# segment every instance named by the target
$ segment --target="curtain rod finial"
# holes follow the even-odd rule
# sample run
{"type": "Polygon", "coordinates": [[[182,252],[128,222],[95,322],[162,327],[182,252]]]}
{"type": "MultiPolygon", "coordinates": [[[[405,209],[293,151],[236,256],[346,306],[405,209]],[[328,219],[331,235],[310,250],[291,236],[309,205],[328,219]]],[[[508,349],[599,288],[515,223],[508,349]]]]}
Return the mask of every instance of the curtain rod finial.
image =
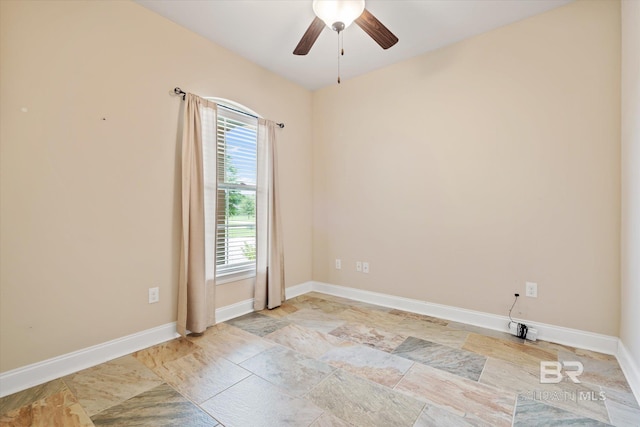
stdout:
{"type": "Polygon", "coordinates": [[[177,87],[174,88],[174,93],[178,95],[182,95],[182,99],[185,100],[186,98],[186,92],[184,92],[181,88],[177,87]]]}

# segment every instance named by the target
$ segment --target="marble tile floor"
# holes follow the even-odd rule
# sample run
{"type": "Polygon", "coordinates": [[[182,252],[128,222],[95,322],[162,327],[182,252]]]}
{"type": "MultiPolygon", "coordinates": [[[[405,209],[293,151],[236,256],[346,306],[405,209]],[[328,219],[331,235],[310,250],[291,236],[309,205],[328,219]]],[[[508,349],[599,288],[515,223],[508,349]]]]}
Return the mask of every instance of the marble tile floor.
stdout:
{"type": "Polygon", "coordinates": [[[614,356],[542,341],[526,343],[507,334],[453,322],[316,293],[310,293],[287,301],[278,309],[252,313],[212,327],[202,336],[175,339],[0,399],[0,427],[17,426],[311,426],[315,427],[360,426],[640,426],[640,408],[614,356]],[[556,384],[540,384],[539,361],[581,361],[585,368],[578,385],[566,380],[556,384]]]}

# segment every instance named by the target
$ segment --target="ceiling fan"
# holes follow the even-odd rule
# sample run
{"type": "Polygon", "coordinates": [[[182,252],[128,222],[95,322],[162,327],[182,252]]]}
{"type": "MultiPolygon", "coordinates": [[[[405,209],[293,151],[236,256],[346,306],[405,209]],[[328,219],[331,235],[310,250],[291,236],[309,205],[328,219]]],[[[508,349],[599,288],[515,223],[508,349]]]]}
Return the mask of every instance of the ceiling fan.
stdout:
{"type": "Polygon", "coordinates": [[[398,42],[398,38],[388,29],[372,14],[366,9],[364,0],[313,0],[313,9],[316,16],[304,34],[293,52],[296,55],[306,55],[310,50],[324,28],[325,24],[339,34],[352,23],[354,22],[372,38],[377,43],[384,49],[388,49],[398,42]]]}

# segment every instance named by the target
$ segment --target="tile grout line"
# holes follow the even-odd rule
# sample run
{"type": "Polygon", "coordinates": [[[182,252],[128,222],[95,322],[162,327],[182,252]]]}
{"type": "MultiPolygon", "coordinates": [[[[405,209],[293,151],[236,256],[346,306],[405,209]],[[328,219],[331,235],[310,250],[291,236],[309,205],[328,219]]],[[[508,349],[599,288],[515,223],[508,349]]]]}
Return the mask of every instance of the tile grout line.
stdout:
{"type": "Polygon", "coordinates": [[[483,366],[483,368],[479,377],[478,378],[477,382],[480,383],[481,383],[482,375],[483,375],[486,368],[489,360],[489,356],[485,356],[485,362],[483,366]]]}
{"type": "Polygon", "coordinates": [[[212,415],[205,410],[197,403],[184,394],[179,390],[177,389],[172,385],[166,382],[164,382],[164,383],[181,396],[197,408],[202,412],[213,419],[214,420],[220,425],[222,424],[212,415]]]}
{"type": "MultiPolygon", "coordinates": [[[[80,402],[77,396],[76,395],[65,381],[63,376],[63,378],[60,378],[60,380],[69,391],[74,397],[80,406],[87,416],[92,422],[93,424],[92,416],[89,416],[85,407],[80,402]]],[[[94,414],[94,416],[96,415],[98,414],[94,414]]],[[[101,412],[105,411],[103,410],[104,411],[99,411],[101,412]]]]}
{"type": "Polygon", "coordinates": [[[515,422],[515,418],[517,410],[517,408],[519,400],[519,395],[520,394],[516,393],[514,405],[514,407],[512,415],[511,426],[514,427],[515,422]]]}
{"type": "MultiPolygon", "coordinates": [[[[162,384],[169,386],[173,390],[205,414],[210,417],[218,423],[218,425],[223,425],[219,420],[203,408],[202,405],[203,404],[224,391],[244,380],[250,377],[252,373],[244,368],[243,369],[250,373],[250,375],[238,381],[230,386],[199,403],[192,399],[173,385],[168,382],[154,371],[139,360],[145,367],[155,374],[158,378],[162,380],[162,384]]],[[[184,339],[193,345],[198,349],[194,351],[200,351],[207,352],[206,348],[191,340],[185,337],[184,339]]],[[[189,353],[169,362],[173,362],[185,358],[193,353],[189,353]]],[[[221,356],[217,356],[235,365],[239,367],[239,365],[221,356]]],[[[177,338],[173,340],[179,340],[183,339],[181,336],[177,338]]],[[[160,364],[164,367],[165,363],[160,364]]],[[[160,346],[167,343],[159,344],[160,346]]],[[[132,357],[135,357],[132,352],[132,357]]]]}
{"type": "MultiPolygon", "coordinates": [[[[307,395],[316,387],[330,376],[338,369],[330,364],[321,361],[317,358],[311,357],[307,355],[289,347],[264,337],[258,337],[266,340],[274,344],[274,347],[279,347],[287,351],[291,351],[296,353],[306,358],[321,362],[334,369],[320,380],[317,384],[312,387],[306,392],[300,396],[294,396],[290,394],[280,386],[271,382],[267,379],[245,368],[239,364],[238,365],[252,374],[262,379],[276,387],[284,392],[288,396],[294,398],[301,398],[307,395]]],[[[265,349],[257,354],[248,358],[240,363],[243,363],[269,350],[270,349],[265,349]]]]}
{"type": "MultiPolygon", "coordinates": [[[[326,413],[341,420],[346,422],[352,426],[352,423],[335,414],[329,410],[322,408],[314,403],[312,400],[308,399],[308,397],[313,390],[317,388],[323,383],[327,381],[330,377],[335,375],[338,371],[343,369],[336,367],[333,371],[326,376],[314,386],[306,393],[303,395],[305,400],[309,401],[310,403],[323,410],[322,414],[317,418],[314,422],[320,418],[326,413]]],[[[312,425],[313,423],[309,424],[312,425]]]]}
{"type": "Polygon", "coordinates": [[[413,361],[409,359],[405,359],[412,362],[408,369],[406,371],[401,377],[394,385],[393,387],[389,387],[393,390],[396,390],[397,385],[400,384],[400,383],[411,370],[413,367],[417,362],[413,361]]]}
{"type": "MultiPolygon", "coordinates": [[[[135,394],[129,396],[109,406],[102,409],[98,412],[88,417],[92,418],[101,413],[116,406],[120,405],[134,398],[139,395],[150,391],[163,384],[167,384],[171,387],[168,383],[154,371],[148,367],[131,353],[118,359],[129,357],[135,360],[140,364],[140,366],[152,373],[161,383],[153,385],[135,394]]],[[[110,363],[114,361],[109,361],[102,364],[94,366],[78,372],[59,378],[63,382],[76,398],[80,404],[79,399],[65,380],[65,378],[70,377],[85,371],[90,371],[99,366],[101,366],[110,363]]],[[[81,405],[87,414],[88,416],[88,413],[82,403],[81,405]]]]}
{"type": "MultiPolygon", "coordinates": [[[[609,399],[606,399],[604,402],[605,409],[607,413],[608,422],[611,424],[612,424],[611,414],[609,409],[608,402],[609,399]]],[[[604,392],[603,387],[599,385],[598,386],[601,392],[604,392]]]]}
{"type": "Polygon", "coordinates": [[[209,398],[205,400],[200,404],[197,403],[185,396],[178,390],[175,390],[182,395],[196,406],[202,411],[218,422],[219,425],[224,426],[224,424],[216,418],[213,414],[209,413],[206,409],[202,407],[203,404],[209,401],[224,392],[228,390],[232,387],[250,378],[254,374],[250,372],[250,375],[238,381],[232,385],[221,391],[215,394],[209,398]]]}

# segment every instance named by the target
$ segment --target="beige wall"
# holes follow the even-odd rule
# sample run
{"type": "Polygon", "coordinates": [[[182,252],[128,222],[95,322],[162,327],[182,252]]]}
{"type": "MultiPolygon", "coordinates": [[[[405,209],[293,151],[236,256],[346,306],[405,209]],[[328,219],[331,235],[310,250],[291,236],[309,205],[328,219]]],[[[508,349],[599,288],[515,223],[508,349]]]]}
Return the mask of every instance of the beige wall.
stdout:
{"type": "MultiPolygon", "coordinates": [[[[640,244],[640,2],[635,0],[624,0],[622,4],[622,201],[622,265],[621,316],[620,338],[636,363],[636,369],[640,369],[640,244]]],[[[640,394],[640,390],[636,390],[636,395],[640,394]]]]}
{"type": "Polygon", "coordinates": [[[515,291],[523,295],[525,281],[538,282],[538,299],[522,297],[514,311],[520,318],[617,336],[620,304],[620,2],[607,0],[577,2],[317,92],[313,98],[314,164],[314,280],[492,313],[506,315],[515,291]],[[355,260],[370,261],[370,274],[355,273],[355,260]],[[333,269],[334,258],[342,258],[342,270],[333,269]]]}
{"type": "MultiPolygon", "coordinates": [[[[179,234],[179,161],[177,140],[181,101],[169,93],[176,86],[204,96],[215,96],[238,101],[268,118],[286,122],[286,129],[279,131],[282,195],[288,286],[311,280],[311,93],[263,69],[133,3],[117,1],[99,2],[34,2],[0,1],[1,144],[0,211],[0,372],[175,321],[179,234]],[[147,305],[147,287],[160,286],[161,302],[147,305]]],[[[251,284],[225,284],[218,289],[218,307],[251,297],[251,284]]]]}

